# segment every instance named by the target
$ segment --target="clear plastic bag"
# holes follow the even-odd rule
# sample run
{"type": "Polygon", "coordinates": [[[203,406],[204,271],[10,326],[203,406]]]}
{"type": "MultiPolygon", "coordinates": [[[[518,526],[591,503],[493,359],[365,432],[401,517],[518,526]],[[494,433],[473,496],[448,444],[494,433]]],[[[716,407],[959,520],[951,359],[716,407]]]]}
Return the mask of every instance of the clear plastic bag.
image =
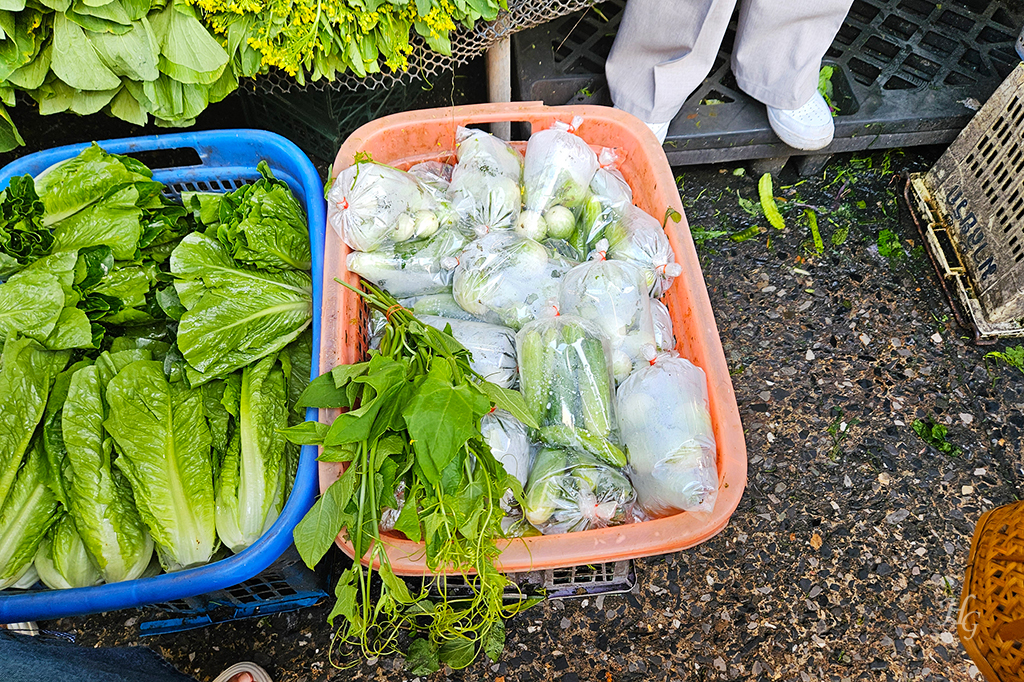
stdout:
{"type": "Polygon", "coordinates": [[[502,175],[490,175],[476,170],[458,171],[449,188],[448,195],[452,211],[455,215],[459,229],[477,236],[482,236],[494,229],[514,229],[518,220],[522,201],[521,188],[516,180],[502,175]]]}
{"type": "Polygon", "coordinates": [[[652,295],[659,298],[668,288],[673,279],[681,274],[683,268],[675,262],[674,253],[661,225],[657,220],[636,206],[629,205],[621,221],[608,226],[605,236],[609,239],[608,258],[630,262],[642,270],[652,295]]]}
{"type": "Polygon", "coordinates": [[[352,251],[347,257],[347,268],[387,291],[397,299],[446,292],[452,285],[452,272],[441,265],[443,260],[459,253],[467,243],[468,238],[453,228],[448,228],[427,239],[396,244],[385,250],[370,252],[352,251]]]}
{"type": "Polygon", "coordinates": [[[706,376],[702,370],[673,352],[655,355],[653,347],[647,347],[646,354],[654,360],[651,365],[637,369],[618,387],[616,403],[618,424],[629,462],[628,472],[637,492],[638,504],[653,517],[665,516],[680,511],[712,511],[717,497],[718,478],[715,442],[709,410],[706,376]]]}
{"type": "Polygon", "coordinates": [[[599,461],[591,455],[577,450],[545,447],[538,450],[532,466],[525,494],[524,514],[529,522],[545,534],[559,534],[623,524],[631,521],[635,493],[627,477],[615,468],[599,461]]]}
{"type": "Polygon", "coordinates": [[[595,325],[577,316],[559,315],[554,317],[539,319],[525,326],[516,336],[516,347],[519,364],[521,388],[526,402],[539,426],[536,436],[548,445],[582,449],[615,466],[623,466],[626,462],[624,454],[616,445],[616,425],[614,413],[613,381],[607,340],[595,325]]]}
{"type": "Polygon", "coordinates": [[[367,329],[368,347],[371,349],[379,349],[387,323],[386,316],[381,312],[371,307],[367,324],[367,329]]]}
{"type": "Polygon", "coordinates": [[[609,261],[599,257],[571,269],[562,279],[559,298],[561,313],[580,316],[596,325],[608,340],[611,349],[613,373],[617,381],[622,381],[631,371],[635,362],[641,358],[641,347],[655,343],[654,325],[651,313],[650,298],[643,276],[637,267],[627,261],[609,261]]]}
{"type": "Polygon", "coordinates": [[[481,130],[459,127],[456,131],[456,154],[458,163],[453,174],[453,181],[464,173],[474,172],[493,177],[507,177],[518,183],[522,177],[523,156],[507,142],[481,130]]]}
{"type": "Polygon", "coordinates": [[[490,233],[471,242],[456,259],[447,263],[455,267],[452,283],[454,297],[459,306],[479,319],[518,330],[526,323],[537,318],[541,311],[557,305],[559,281],[572,265],[563,259],[551,258],[546,248],[541,244],[508,231],[499,231],[490,233]]]}
{"type": "Polygon", "coordinates": [[[405,481],[399,481],[395,487],[394,497],[395,495],[396,507],[384,506],[381,511],[379,529],[382,532],[393,531],[405,502],[406,492],[406,486],[405,481]]]}
{"type": "Polygon", "coordinates": [[[654,298],[650,298],[650,305],[654,329],[655,345],[658,351],[670,351],[675,349],[676,345],[672,319],[667,307],[661,300],[654,298]]]}
{"type": "Polygon", "coordinates": [[[596,172],[590,184],[590,193],[587,200],[582,207],[576,229],[570,242],[582,254],[587,255],[594,249],[597,242],[603,238],[608,228],[621,220],[627,210],[632,204],[632,191],[620,172],[612,167],[601,166],[596,172]]]}
{"type": "Polygon", "coordinates": [[[447,192],[452,179],[454,165],[443,163],[436,161],[427,161],[416,164],[409,168],[408,172],[419,179],[423,184],[434,191],[435,195],[444,196],[447,192]]]}
{"type": "MultiPolygon", "coordinates": [[[[524,189],[524,208],[516,229],[526,236],[540,240],[548,235],[549,210],[557,206],[576,212],[588,198],[590,184],[599,165],[597,156],[587,143],[573,132],[582,122],[582,118],[576,116],[571,124],[557,122],[550,128],[534,133],[528,141],[524,163],[523,181],[524,189]]],[[[550,236],[567,238],[572,230],[560,235],[559,230],[552,230],[550,236]]],[[[558,224],[566,224],[568,219],[559,219],[558,224]]]]}
{"type": "Polygon", "coordinates": [[[517,384],[518,375],[515,351],[515,332],[507,327],[476,321],[466,321],[425,315],[418,318],[424,323],[443,331],[447,325],[451,326],[451,335],[472,353],[471,367],[487,380],[503,388],[512,388],[517,384]]]}
{"type": "Polygon", "coordinates": [[[388,166],[368,161],[360,161],[340,172],[328,193],[328,221],[346,244],[352,249],[369,252],[410,240],[427,238],[436,233],[442,225],[450,222],[450,209],[438,202],[439,195],[427,187],[414,175],[388,166]]]}
{"type": "Polygon", "coordinates": [[[480,427],[483,438],[490,448],[492,454],[504,467],[507,473],[517,479],[525,490],[528,480],[531,461],[531,444],[526,427],[510,413],[504,410],[494,410],[482,417],[480,427]]]}
{"type": "Polygon", "coordinates": [[[411,299],[404,299],[400,301],[404,307],[409,308],[416,316],[429,315],[452,319],[478,322],[482,321],[462,309],[455,300],[450,289],[441,293],[425,295],[411,299]]]}

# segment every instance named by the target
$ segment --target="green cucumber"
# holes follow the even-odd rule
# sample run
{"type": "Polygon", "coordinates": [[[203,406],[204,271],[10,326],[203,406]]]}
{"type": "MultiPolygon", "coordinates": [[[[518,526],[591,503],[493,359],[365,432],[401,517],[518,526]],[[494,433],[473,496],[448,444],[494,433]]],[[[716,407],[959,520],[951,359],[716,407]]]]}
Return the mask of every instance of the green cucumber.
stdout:
{"type": "Polygon", "coordinates": [[[538,452],[531,469],[525,494],[525,507],[524,511],[527,519],[534,525],[543,525],[555,511],[553,501],[560,497],[559,482],[566,467],[566,453],[561,450],[550,448],[543,448],[538,452]]]}
{"type": "Polygon", "coordinates": [[[539,439],[549,445],[578,449],[591,454],[603,461],[615,467],[622,467],[626,465],[627,461],[625,454],[616,446],[604,438],[595,435],[583,429],[574,429],[563,424],[545,426],[538,430],[539,439]]]}
{"type": "Polygon", "coordinates": [[[583,357],[581,361],[581,371],[579,375],[579,390],[583,406],[584,427],[595,435],[606,438],[610,435],[612,428],[610,418],[611,388],[608,370],[608,361],[603,345],[599,339],[588,337],[581,342],[583,357]]]}

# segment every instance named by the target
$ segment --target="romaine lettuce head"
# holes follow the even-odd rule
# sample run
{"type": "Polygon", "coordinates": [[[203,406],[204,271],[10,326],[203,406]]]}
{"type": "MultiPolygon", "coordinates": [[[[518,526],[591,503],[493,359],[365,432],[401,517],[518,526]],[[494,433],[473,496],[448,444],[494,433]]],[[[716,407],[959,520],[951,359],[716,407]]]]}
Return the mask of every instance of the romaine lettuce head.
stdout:
{"type": "Polygon", "coordinates": [[[190,366],[189,381],[195,386],[233,371],[280,350],[300,335],[312,321],[312,281],[308,273],[292,270],[270,272],[245,268],[236,263],[221,243],[200,233],[192,233],[183,239],[171,255],[171,272],[179,279],[174,284],[181,303],[186,309],[180,320],[177,342],[183,356],[190,366]]]}
{"type": "Polygon", "coordinates": [[[64,351],[54,352],[43,349],[37,342],[12,334],[7,337],[0,360],[0,506],[8,495],[37,426],[42,419],[52,382],[67,362],[70,353],[64,351]]]}
{"type": "Polygon", "coordinates": [[[221,541],[236,553],[248,547],[267,531],[279,515],[285,499],[285,485],[288,467],[285,461],[287,441],[280,431],[288,426],[288,408],[285,376],[277,362],[276,356],[269,356],[242,370],[235,429],[219,472],[216,500],[216,528],[221,541]]]}
{"type": "Polygon", "coordinates": [[[54,525],[40,544],[34,558],[34,565],[42,582],[52,589],[67,589],[92,586],[102,582],[102,576],[99,570],[94,564],[70,515],[64,514],[54,525]]]}
{"type": "Polygon", "coordinates": [[[16,585],[30,568],[39,545],[50,528],[56,521],[59,515],[59,504],[48,483],[49,473],[45,456],[37,440],[25,463],[18,473],[7,499],[0,506],[0,590],[16,585]]]}
{"type": "Polygon", "coordinates": [[[129,481],[139,513],[156,544],[161,563],[170,571],[208,563],[217,549],[213,474],[211,460],[211,435],[204,415],[202,394],[198,388],[186,388],[182,382],[168,382],[161,363],[154,361],[136,361],[124,367],[108,383],[106,391],[109,414],[103,425],[113,438],[119,453],[115,463],[129,481]]]}
{"type": "Polygon", "coordinates": [[[150,355],[147,351],[129,350],[113,354],[105,353],[95,365],[84,367],[72,375],[62,411],[61,431],[69,465],[66,476],[68,505],[83,543],[106,583],[138,578],[148,565],[153,551],[153,543],[137,511],[128,481],[119,469],[113,465],[113,442],[104,429],[107,408],[104,398],[106,384],[120,368],[150,355]]]}

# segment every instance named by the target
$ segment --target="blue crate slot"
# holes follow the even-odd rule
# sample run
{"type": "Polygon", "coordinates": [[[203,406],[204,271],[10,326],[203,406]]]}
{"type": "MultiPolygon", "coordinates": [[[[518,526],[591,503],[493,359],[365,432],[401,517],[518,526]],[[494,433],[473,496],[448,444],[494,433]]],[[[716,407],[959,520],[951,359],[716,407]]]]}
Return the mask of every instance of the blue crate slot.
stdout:
{"type": "MultiPolygon", "coordinates": [[[[133,581],[66,590],[0,591],[0,623],[46,620],[158,604],[166,605],[200,628],[204,609],[210,609],[210,599],[198,597],[219,592],[257,578],[292,546],[292,531],[311,506],[317,494],[318,479],[315,447],[303,446],[292,491],[277,521],[257,542],[237,555],[200,567],[133,581]]],[[[198,158],[198,163],[154,169],[153,178],[168,185],[168,196],[177,197],[185,190],[229,191],[258,178],[257,163],[266,159],[276,177],[286,182],[306,209],[311,240],[313,297],[313,350],[311,378],[318,376],[326,206],[323,195],[323,184],[314,166],[298,147],[283,137],[265,131],[240,129],[216,131],[190,132],[102,141],[97,143],[110,153],[129,154],[162,150],[190,150],[190,158],[198,158]]],[[[35,176],[55,164],[75,156],[90,144],[82,143],[37,152],[21,158],[0,169],[0,190],[6,188],[12,177],[27,174],[35,176]]],[[[266,594],[268,600],[252,605],[236,605],[238,614],[260,608],[263,614],[276,607],[272,592],[252,591],[254,599],[266,594]]],[[[311,591],[302,599],[287,601],[291,608],[308,605],[311,591]]],[[[306,419],[317,419],[317,410],[307,410],[306,419]]]]}

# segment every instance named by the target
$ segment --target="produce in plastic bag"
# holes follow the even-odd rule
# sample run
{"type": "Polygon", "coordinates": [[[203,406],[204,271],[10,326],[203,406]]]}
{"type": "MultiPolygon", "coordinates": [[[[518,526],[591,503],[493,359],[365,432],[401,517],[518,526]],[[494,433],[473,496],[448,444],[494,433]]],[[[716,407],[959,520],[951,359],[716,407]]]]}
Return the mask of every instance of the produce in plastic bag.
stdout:
{"type": "Polygon", "coordinates": [[[502,464],[508,474],[516,478],[525,489],[529,477],[531,454],[531,443],[525,426],[510,413],[504,410],[494,410],[481,418],[481,433],[496,460],[502,464]]]}
{"type": "Polygon", "coordinates": [[[619,171],[613,168],[601,166],[596,172],[590,184],[590,193],[582,208],[579,220],[570,242],[583,254],[587,254],[594,249],[597,242],[604,237],[608,227],[620,221],[628,208],[632,205],[632,191],[619,171]]]}
{"type": "Polygon", "coordinates": [[[523,235],[540,241],[550,233],[554,237],[567,238],[573,230],[565,231],[567,212],[573,222],[572,210],[579,209],[588,198],[590,184],[600,165],[597,156],[587,143],[573,133],[583,120],[577,116],[571,124],[556,122],[551,128],[534,133],[528,142],[525,156],[523,177],[525,206],[516,229],[523,235]],[[549,212],[555,207],[561,207],[569,210],[549,212]],[[556,226],[554,230],[549,229],[549,223],[556,226]]]}
{"type": "Polygon", "coordinates": [[[654,326],[655,347],[660,351],[667,351],[674,350],[676,346],[676,341],[674,333],[672,319],[667,307],[661,300],[652,297],[650,301],[652,318],[654,326]]]}
{"type": "Polygon", "coordinates": [[[522,391],[526,402],[540,427],[536,436],[549,445],[582,449],[615,466],[623,466],[626,462],[624,454],[614,443],[616,437],[613,398],[613,381],[609,358],[608,342],[595,325],[577,316],[559,315],[554,317],[537,320],[527,325],[517,334],[516,345],[522,391]]]}
{"type": "Polygon", "coordinates": [[[654,362],[633,372],[619,387],[617,393],[617,413],[619,429],[627,451],[630,477],[637,492],[639,505],[653,517],[664,516],[679,511],[712,511],[717,497],[718,479],[715,442],[709,410],[706,377],[702,370],[673,352],[656,355],[652,346],[644,351],[654,362]]]}
{"type": "Polygon", "coordinates": [[[557,305],[559,280],[572,265],[565,260],[550,258],[547,249],[541,244],[508,231],[500,231],[488,234],[471,242],[458,257],[447,264],[456,266],[452,283],[454,297],[460,307],[481,320],[503,325],[517,330],[530,321],[536,319],[541,310],[557,305]]]}
{"type": "Polygon", "coordinates": [[[616,380],[621,381],[629,374],[635,361],[640,359],[642,346],[655,343],[654,329],[648,292],[643,276],[636,266],[626,261],[611,261],[598,258],[573,268],[563,277],[560,288],[560,313],[577,315],[595,324],[608,339],[612,354],[612,368],[616,380]]]}
{"type": "Polygon", "coordinates": [[[575,450],[545,447],[539,450],[533,464],[525,494],[525,517],[544,534],[558,534],[622,524],[631,521],[635,493],[628,479],[621,472],[586,453],[575,450]]]}
{"type": "Polygon", "coordinates": [[[481,236],[495,229],[511,229],[517,224],[522,200],[520,186],[516,180],[502,175],[490,175],[477,170],[458,171],[449,188],[448,197],[459,227],[463,231],[481,236]]]}
{"type": "Polygon", "coordinates": [[[659,297],[668,289],[673,279],[681,274],[682,270],[681,266],[675,262],[674,253],[661,225],[657,220],[637,207],[630,205],[627,209],[622,220],[607,226],[606,235],[609,241],[608,258],[631,262],[642,270],[653,297],[659,297]]]}
{"type": "Polygon", "coordinates": [[[476,321],[482,321],[462,309],[455,300],[450,289],[441,293],[426,295],[410,299],[401,300],[402,305],[411,310],[416,316],[429,315],[457,320],[476,321]]]}
{"type": "Polygon", "coordinates": [[[419,318],[422,322],[442,331],[450,324],[452,336],[473,354],[470,364],[473,369],[487,380],[503,388],[512,388],[517,380],[517,366],[515,352],[515,332],[509,328],[478,321],[466,321],[426,315],[419,318]]]}
{"type": "Polygon", "coordinates": [[[493,177],[506,177],[518,183],[522,175],[523,159],[519,152],[507,142],[481,130],[459,127],[456,132],[456,154],[458,163],[453,174],[453,181],[463,174],[469,172],[479,173],[493,177]]]}
{"type": "Polygon", "coordinates": [[[448,228],[427,239],[397,244],[387,249],[370,252],[352,251],[347,257],[348,270],[357,273],[376,285],[387,290],[393,297],[400,298],[446,292],[452,284],[452,272],[442,266],[442,261],[459,253],[467,243],[468,238],[457,230],[448,228]]]}
{"type": "Polygon", "coordinates": [[[359,251],[370,252],[401,242],[429,237],[438,231],[446,211],[445,207],[438,204],[434,191],[427,188],[416,176],[388,166],[368,161],[360,161],[340,172],[328,193],[328,220],[345,243],[351,248],[359,251]]]}

